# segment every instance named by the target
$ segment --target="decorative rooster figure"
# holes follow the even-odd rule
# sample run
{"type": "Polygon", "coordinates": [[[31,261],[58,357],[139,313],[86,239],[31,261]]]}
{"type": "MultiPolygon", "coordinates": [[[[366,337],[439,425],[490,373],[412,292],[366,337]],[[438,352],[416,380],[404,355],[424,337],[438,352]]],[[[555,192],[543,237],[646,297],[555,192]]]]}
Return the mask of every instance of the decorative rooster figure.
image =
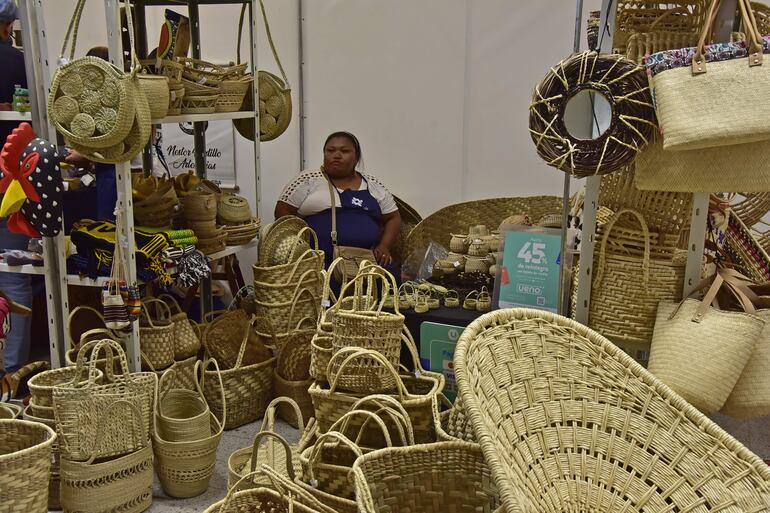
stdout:
{"type": "Polygon", "coordinates": [[[27,235],[31,237],[54,236],[60,232],[62,221],[62,193],[63,187],[56,146],[43,139],[37,138],[33,128],[27,123],[23,123],[9,135],[0,155],[0,170],[2,174],[0,181],[0,193],[4,193],[0,207],[0,217],[10,216],[8,220],[9,231],[27,235]]]}

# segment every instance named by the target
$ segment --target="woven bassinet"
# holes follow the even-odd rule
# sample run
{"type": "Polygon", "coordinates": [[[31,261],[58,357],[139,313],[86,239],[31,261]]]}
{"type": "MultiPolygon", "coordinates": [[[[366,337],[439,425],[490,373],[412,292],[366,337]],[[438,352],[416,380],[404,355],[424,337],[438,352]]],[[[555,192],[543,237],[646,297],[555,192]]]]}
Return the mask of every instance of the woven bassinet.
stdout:
{"type": "Polygon", "coordinates": [[[407,238],[404,255],[408,255],[417,250],[424,250],[432,240],[447,247],[452,233],[467,233],[469,226],[484,225],[495,227],[499,225],[502,220],[514,214],[527,214],[533,219],[538,219],[547,213],[560,212],[562,207],[560,197],[554,196],[533,196],[525,197],[497,198],[464,202],[445,207],[426,217],[416,225],[407,238]]]}
{"type": "Polygon", "coordinates": [[[566,318],[546,312],[524,309],[510,309],[488,313],[471,323],[459,339],[454,358],[459,393],[508,512],[540,512],[589,511],[599,513],[638,511],[766,511],[770,502],[770,467],[598,333],[566,318]]]}

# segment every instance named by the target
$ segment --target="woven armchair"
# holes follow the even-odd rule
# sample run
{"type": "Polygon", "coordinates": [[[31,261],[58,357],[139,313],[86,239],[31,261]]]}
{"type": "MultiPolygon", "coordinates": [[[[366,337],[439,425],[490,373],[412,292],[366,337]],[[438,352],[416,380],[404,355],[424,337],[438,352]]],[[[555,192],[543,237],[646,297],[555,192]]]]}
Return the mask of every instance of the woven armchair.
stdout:
{"type": "Polygon", "coordinates": [[[584,326],[555,314],[527,309],[510,309],[489,313],[474,321],[464,332],[457,345],[454,361],[459,393],[508,513],[733,512],[770,512],[770,467],[603,337],[584,326]]]}

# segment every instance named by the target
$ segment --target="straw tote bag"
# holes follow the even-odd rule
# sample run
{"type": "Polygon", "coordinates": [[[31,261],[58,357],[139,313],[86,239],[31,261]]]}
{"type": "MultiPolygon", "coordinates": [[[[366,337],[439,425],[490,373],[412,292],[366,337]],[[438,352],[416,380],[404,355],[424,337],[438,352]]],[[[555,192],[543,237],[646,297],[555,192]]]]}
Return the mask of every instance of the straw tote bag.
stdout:
{"type": "Polygon", "coordinates": [[[770,38],[763,39],[757,28],[755,17],[747,0],[738,0],[747,36],[747,42],[713,44],[706,46],[705,42],[713,27],[721,0],[714,0],[696,47],[661,52],[651,55],[645,63],[653,85],[656,111],[666,150],[689,150],[766,140],[770,138],[770,102],[766,101],[770,93],[770,65],[763,63],[763,52],[770,52],[770,38]]]}
{"type": "MultiPolygon", "coordinates": [[[[745,312],[721,311],[711,306],[721,287],[735,279],[720,270],[714,277],[703,300],[686,299],[680,303],[663,302],[659,304],[650,353],[649,371],[698,409],[707,414],[719,411],[724,405],[745,367],[760,337],[765,324],[761,318],[755,315],[755,309],[750,300],[737,289],[730,286],[730,291],[736,294],[745,312]]],[[[697,288],[701,289],[708,285],[707,280],[697,288]]]]}

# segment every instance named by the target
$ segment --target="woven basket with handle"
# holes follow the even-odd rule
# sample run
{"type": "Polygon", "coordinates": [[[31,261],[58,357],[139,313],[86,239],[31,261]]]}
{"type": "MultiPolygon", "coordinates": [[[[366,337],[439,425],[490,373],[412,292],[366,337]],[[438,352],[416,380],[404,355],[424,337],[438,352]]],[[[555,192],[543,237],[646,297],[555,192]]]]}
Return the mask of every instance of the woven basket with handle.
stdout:
{"type": "Polygon", "coordinates": [[[164,294],[158,297],[166,303],[171,311],[170,319],[174,326],[174,359],[178,361],[186,359],[197,354],[201,346],[200,336],[195,325],[191,322],[186,313],[182,311],[180,305],[174,297],[168,294],[164,294]]]}
{"type": "MultiPolygon", "coordinates": [[[[201,440],[211,436],[209,407],[198,384],[195,391],[171,385],[176,373],[174,369],[167,369],[159,381],[154,421],[157,435],[164,440],[170,442],[181,442],[201,440]]],[[[195,369],[195,375],[197,376],[201,362],[196,362],[195,369]]]]}
{"type": "Polygon", "coordinates": [[[612,513],[628,511],[694,511],[700,508],[713,509],[729,503],[738,511],[763,511],[770,500],[770,467],[597,332],[568,319],[546,312],[527,309],[505,309],[483,315],[469,325],[459,339],[453,359],[459,392],[506,511],[561,511],[553,505],[580,504],[579,510],[612,513]],[[607,493],[621,488],[625,493],[607,493]],[[546,451],[542,443],[549,440],[546,451]]]}
{"type": "MultiPolygon", "coordinates": [[[[175,348],[175,327],[170,319],[171,315],[168,307],[163,301],[152,298],[142,300],[142,312],[139,330],[141,351],[154,370],[162,370],[174,364],[175,348]],[[156,308],[154,317],[147,308],[151,305],[156,308]]],[[[150,370],[148,366],[145,370],[150,370]]]]}
{"type": "MultiPolygon", "coordinates": [[[[61,509],[60,498],[60,455],[58,437],[54,441],[51,447],[51,464],[48,497],[48,510],[57,510],[61,509]]],[[[56,428],[55,420],[38,417],[32,413],[30,406],[28,406],[24,409],[23,420],[42,424],[47,426],[55,432],[56,428]]]]}

